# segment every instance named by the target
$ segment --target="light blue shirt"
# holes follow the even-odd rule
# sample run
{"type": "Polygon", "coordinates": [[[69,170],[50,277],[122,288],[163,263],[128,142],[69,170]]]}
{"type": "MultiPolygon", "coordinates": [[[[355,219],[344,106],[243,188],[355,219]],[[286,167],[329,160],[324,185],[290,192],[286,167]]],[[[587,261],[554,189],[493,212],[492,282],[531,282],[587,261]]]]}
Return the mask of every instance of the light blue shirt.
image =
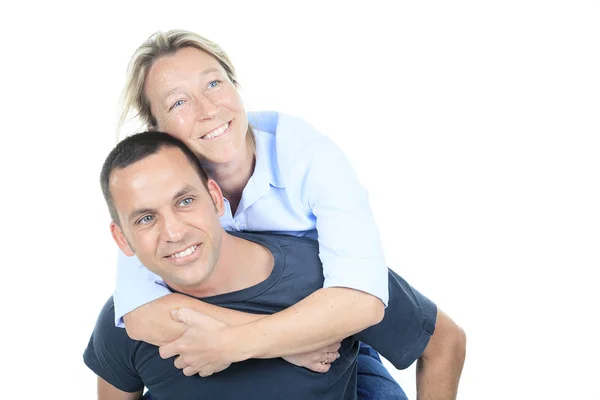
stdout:
{"type": "MultiPolygon", "coordinates": [[[[378,231],[369,205],[366,190],[361,186],[351,165],[340,149],[329,139],[319,133],[310,125],[301,119],[275,112],[249,113],[249,120],[255,131],[257,150],[255,170],[243,191],[236,213],[232,215],[229,202],[225,199],[225,212],[220,221],[225,230],[263,231],[310,237],[319,241],[319,255],[323,265],[324,287],[345,287],[364,291],[381,299],[387,307],[388,297],[387,270],[378,231]]],[[[122,326],[122,317],[136,308],[171,293],[159,276],[147,270],[136,257],[128,257],[119,251],[116,289],[114,293],[115,319],[117,326],[122,326]]]]}

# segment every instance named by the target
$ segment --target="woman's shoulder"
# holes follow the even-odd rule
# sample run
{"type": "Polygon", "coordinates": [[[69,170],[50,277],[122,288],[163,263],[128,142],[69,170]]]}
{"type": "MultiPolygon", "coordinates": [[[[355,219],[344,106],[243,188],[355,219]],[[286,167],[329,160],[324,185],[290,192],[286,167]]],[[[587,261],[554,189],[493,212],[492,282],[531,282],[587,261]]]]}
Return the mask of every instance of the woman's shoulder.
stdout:
{"type": "Polygon", "coordinates": [[[257,156],[267,160],[275,180],[281,187],[285,187],[291,198],[305,200],[311,197],[315,191],[319,191],[323,183],[340,168],[344,168],[347,163],[338,163],[342,151],[328,137],[320,133],[317,129],[304,119],[296,116],[275,112],[262,112],[249,116],[249,120],[256,132],[259,146],[257,156]]]}
{"type": "Polygon", "coordinates": [[[261,111],[259,112],[252,112],[248,114],[248,120],[252,127],[259,131],[275,136],[278,143],[285,143],[310,144],[327,138],[319,132],[308,122],[304,119],[293,115],[272,111],[261,111]]]}
{"type": "Polygon", "coordinates": [[[251,125],[257,130],[259,135],[267,135],[271,136],[279,159],[280,164],[292,164],[297,168],[303,164],[309,163],[316,153],[322,151],[324,147],[332,146],[333,144],[326,136],[322,134],[311,124],[304,119],[293,115],[272,111],[257,112],[249,113],[248,118],[251,125]]]}

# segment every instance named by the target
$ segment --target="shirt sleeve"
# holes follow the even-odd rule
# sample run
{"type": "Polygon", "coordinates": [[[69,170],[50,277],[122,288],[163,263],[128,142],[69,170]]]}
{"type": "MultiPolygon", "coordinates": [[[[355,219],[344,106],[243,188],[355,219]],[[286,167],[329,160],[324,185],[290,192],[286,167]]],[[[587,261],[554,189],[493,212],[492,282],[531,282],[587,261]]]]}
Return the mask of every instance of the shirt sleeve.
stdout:
{"type": "Polygon", "coordinates": [[[115,387],[126,392],[136,392],[143,389],[144,385],[133,364],[136,342],[129,338],[125,330],[115,327],[113,322],[114,314],[113,301],[111,297],[105,304],[99,316],[95,327],[83,357],[85,364],[100,377],[115,387]]]}
{"type": "Polygon", "coordinates": [[[389,270],[389,303],[382,321],[378,324],[370,327],[354,335],[355,338],[371,346],[398,369],[404,369],[408,367],[421,356],[434,332],[437,314],[437,305],[412,287],[396,273],[389,270]]]}
{"type": "Polygon", "coordinates": [[[319,253],[324,272],[324,287],[348,287],[369,293],[379,298],[387,306],[388,298],[387,269],[377,227],[370,207],[366,190],[360,183],[350,163],[340,148],[329,139],[316,131],[312,126],[301,119],[286,115],[279,114],[277,125],[277,151],[278,163],[291,204],[302,203],[296,207],[305,209],[315,221],[319,246],[319,253]]]}
{"type": "Polygon", "coordinates": [[[320,256],[323,265],[325,282],[323,287],[348,287],[360,290],[378,296],[387,307],[388,299],[388,275],[378,231],[369,203],[367,192],[359,182],[351,165],[341,150],[328,138],[322,137],[312,149],[312,155],[307,170],[303,196],[316,218],[320,256]]]}
{"type": "Polygon", "coordinates": [[[160,276],[156,275],[143,266],[136,256],[129,257],[119,251],[117,263],[117,274],[116,287],[113,295],[114,301],[114,309],[115,325],[119,327],[124,327],[123,316],[141,306],[171,293],[160,276]]]}

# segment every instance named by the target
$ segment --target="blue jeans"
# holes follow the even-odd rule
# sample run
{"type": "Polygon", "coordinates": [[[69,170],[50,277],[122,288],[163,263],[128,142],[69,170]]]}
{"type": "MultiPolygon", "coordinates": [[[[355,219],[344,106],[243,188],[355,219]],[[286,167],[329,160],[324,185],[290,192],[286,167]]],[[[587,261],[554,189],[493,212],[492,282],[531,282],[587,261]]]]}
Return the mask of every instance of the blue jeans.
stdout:
{"type": "Polygon", "coordinates": [[[390,374],[382,363],[378,354],[372,347],[361,342],[359,350],[357,372],[357,386],[358,400],[408,400],[407,396],[399,385],[390,374]]]}

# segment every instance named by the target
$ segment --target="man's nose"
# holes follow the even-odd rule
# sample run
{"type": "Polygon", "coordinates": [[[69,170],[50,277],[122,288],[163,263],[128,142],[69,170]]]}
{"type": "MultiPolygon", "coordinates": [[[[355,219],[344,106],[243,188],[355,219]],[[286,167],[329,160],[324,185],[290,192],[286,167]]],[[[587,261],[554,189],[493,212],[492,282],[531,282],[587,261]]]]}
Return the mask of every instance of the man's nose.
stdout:
{"type": "Polygon", "coordinates": [[[163,219],[162,230],[161,232],[163,240],[170,242],[176,242],[180,241],[184,238],[187,228],[185,223],[181,219],[174,215],[167,216],[163,219]]]}

